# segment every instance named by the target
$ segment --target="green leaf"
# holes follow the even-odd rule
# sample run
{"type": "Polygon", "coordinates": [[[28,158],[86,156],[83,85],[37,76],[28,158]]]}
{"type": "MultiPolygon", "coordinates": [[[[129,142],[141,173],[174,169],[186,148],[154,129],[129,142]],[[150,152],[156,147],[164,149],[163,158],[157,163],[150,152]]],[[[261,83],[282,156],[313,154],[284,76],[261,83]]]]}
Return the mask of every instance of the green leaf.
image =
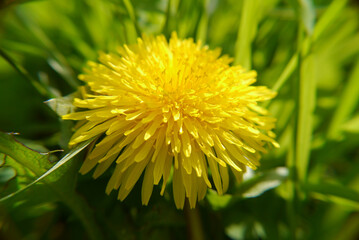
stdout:
{"type": "Polygon", "coordinates": [[[242,12],[241,17],[240,24],[238,32],[237,39],[235,46],[236,50],[235,51],[235,57],[234,64],[239,64],[248,69],[252,68],[251,67],[251,45],[254,38],[256,34],[258,22],[259,20],[257,11],[259,7],[257,0],[243,0],[242,12]]]}
{"type": "Polygon", "coordinates": [[[313,34],[313,39],[314,41],[318,39],[328,27],[332,25],[335,21],[338,16],[340,16],[341,12],[347,4],[347,0],[334,0],[330,5],[323,15],[318,21],[315,27],[313,34]]]}
{"type": "Polygon", "coordinates": [[[207,38],[207,32],[208,28],[209,16],[208,10],[209,0],[203,0],[203,3],[200,20],[199,19],[198,27],[196,33],[196,39],[202,41],[202,43],[205,43],[207,38]]]}
{"type": "MultiPolygon", "coordinates": [[[[15,138],[11,135],[3,133],[0,133],[0,151],[5,154],[10,156],[14,163],[6,164],[14,167],[18,171],[24,171],[30,177],[36,177],[36,180],[33,181],[25,187],[7,196],[0,199],[0,202],[5,200],[17,194],[36,183],[43,179],[45,183],[51,184],[51,183],[55,182],[62,177],[62,174],[54,171],[71,159],[88,145],[91,141],[91,140],[79,145],[69,153],[65,156],[51,168],[49,167],[52,165],[49,161],[49,153],[40,153],[30,149],[15,140],[15,138]],[[54,174],[49,178],[45,178],[49,175],[54,172],[54,174]]],[[[58,184],[53,186],[57,188],[58,184]]],[[[73,185],[73,182],[70,184],[73,185]]]]}
{"type": "Polygon", "coordinates": [[[2,0],[4,1],[0,1],[0,9],[8,7],[12,5],[25,3],[33,1],[37,1],[35,0],[2,0]]]}
{"type": "Polygon", "coordinates": [[[310,35],[313,33],[313,29],[314,29],[316,13],[315,12],[315,8],[312,0],[299,0],[299,2],[301,10],[301,18],[306,30],[307,34],[310,35]]]}
{"type": "Polygon", "coordinates": [[[58,47],[47,34],[39,25],[40,24],[33,20],[31,14],[25,11],[21,11],[21,9],[18,9],[19,11],[17,15],[18,18],[25,27],[28,28],[38,41],[38,42],[42,44],[43,48],[45,48],[50,56],[47,60],[49,65],[73,88],[78,88],[79,84],[75,77],[74,71],[73,70],[68,62],[68,60],[58,48],[58,47]]]}
{"type": "Polygon", "coordinates": [[[206,196],[206,198],[209,202],[211,206],[214,210],[219,210],[225,208],[230,203],[232,199],[232,195],[228,194],[220,195],[218,195],[218,193],[212,190],[209,190],[206,196]]]}
{"type": "Polygon", "coordinates": [[[298,54],[296,53],[290,60],[285,68],[278,79],[275,83],[272,89],[272,90],[276,92],[280,90],[281,88],[290,77],[297,67],[298,65],[298,54]]]}
{"type": "Polygon", "coordinates": [[[53,97],[46,87],[39,82],[34,79],[26,70],[26,69],[19,65],[6,53],[1,49],[0,50],[0,55],[5,61],[9,63],[14,70],[22,76],[25,80],[29,81],[36,90],[43,96],[47,98],[48,97],[53,97]]]}
{"type": "Polygon", "coordinates": [[[310,158],[312,136],[313,122],[313,117],[316,104],[316,60],[314,54],[311,54],[303,60],[300,71],[299,103],[299,111],[296,141],[296,164],[298,172],[299,179],[303,181],[307,178],[307,170],[310,158]]]}
{"type": "Polygon", "coordinates": [[[10,180],[16,176],[16,173],[14,169],[10,167],[1,167],[0,170],[0,184],[2,184],[6,183],[10,180]]]}
{"type": "Polygon", "coordinates": [[[357,115],[343,125],[342,128],[344,131],[352,133],[359,133],[359,115],[357,115]]]}
{"type": "Polygon", "coordinates": [[[277,4],[278,0],[269,0],[265,1],[255,0],[242,0],[242,7],[241,18],[237,38],[235,45],[235,57],[234,64],[241,64],[244,68],[249,69],[251,68],[252,54],[252,49],[251,45],[257,33],[258,25],[264,16],[266,12],[272,8],[277,4]]]}
{"type": "Polygon", "coordinates": [[[306,183],[308,184],[304,184],[301,186],[315,197],[321,200],[326,201],[334,202],[343,205],[352,207],[358,210],[359,208],[359,192],[344,186],[339,185],[335,184],[325,183],[316,184],[310,183],[306,183]]]}
{"type": "Polygon", "coordinates": [[[17,172],[25,172],[29,177],[40,176],[48,169],[51,167],[51,163],[49,161],[49,153],[41,153],[34,151],[30,149],[18,142],[16,140],[13,135],[7,134],[0,132],[0,152],[11,157],[11,161],[15,160],[16,164],[8,163],[9,159],[5,159],[5,166],[9,165],[12,167],[14,167],[17,172]]]}
{"type": "Polygon", "coordinates": [[[284,167],[278,167],[272,170],[262,172],[248,178],[248,180],[245,180],[240,184],[235,193],[236,196],[240,196],[246,198],[250,198],[259,196],[265,192],[278,186],[288,177],[288,169],[284,167]]]}
{"type": "Polygon", "coordinates": [[[131,0],[123,0],[123,3],[130,18],[134,26],[138,37],[141,36],[141,31],[138,25],[137,19],[134,8],[131,2],[131,0]]]}
{"type": "Polygon", "coordinates": [[[31,200],[32,196],[37,196],[44,197],[49,194],[67,205],[81,220],[91,239],[101,239],[101,234],[93,217],[91,209],[86,204],[82,198],[76,194],[74,190],[78,167],[78,161],[69,161],[89,144],[91,140],[79,145],[65,156],[53,166],[48,160],[49,153],[40,153],[28,148],[16,140],[13,135],[0,132],[0,152],[10,157],[5,159],[5,166],[9,166],[16,170],[18,174],[25,178],[28,183],[25,187],[22,187],[16,191],[0,199],[0,203],[10,206],[14,206],[15,201],[26,201],[31,200]],[[29,187],[40,181],[45,184],[46,191],[41,190],[36,194],[32,195],[31,190],[29,187]]]}
{"type": "Polygon", "coordinates": [[[73,103],[74,95],[73,94],[63,97],[54,98],[50,99],[45,102],[50,108],[60,116],[61,116],[65,115],[74,111],[76,107],[71,103],[73,103]]]}
{"type": "Polygon", "coordinates": [[[274,169],[262,172],[256,174],[252,176],[251,172],[247,172],[248,179],[239,184],[232,195],[228,194],[222,195],[218,195],[214,190],[210,190],[206,197],[209,202],[214,210],[219,210],[230,206],[241,199],[246,198],[251,198],[259,196],[265,192],[278,186],[284,181],[288,178],[288,169],[284,167],[278,167],[274,169]]]}
{"type": "Polygon", "coordinates": [[[359,60],[357,60],[349,79],[341,95],[338,106],[335,111],[328,131],[328,137],[334,138],[340,135],[341,130],[345,130],[347,131],[351,129],[355,131],[356,120],[354,120],[355,118],[348,122],[343,126],[342,125],[349,117],[355,110],[358,105],[359,97],[359,60]]]}

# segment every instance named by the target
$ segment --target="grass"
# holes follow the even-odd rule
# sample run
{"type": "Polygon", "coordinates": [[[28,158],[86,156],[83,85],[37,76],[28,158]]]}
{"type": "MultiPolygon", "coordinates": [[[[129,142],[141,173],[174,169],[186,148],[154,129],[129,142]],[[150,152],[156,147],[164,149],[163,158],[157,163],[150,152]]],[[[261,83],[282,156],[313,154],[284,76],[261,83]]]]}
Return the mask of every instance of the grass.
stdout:
{"type": "MultiPolygon", "coordinates": [[[[330,239],[350,240],[359,238],[359,119],[358,115],[359,89],[359,6],[358,1],[335,0],[220,0],[129,0],[41,1],[5,1],[0,4],[0,110],[0,129],[5,132],[18,132],[17,141],[2,133],[0,140],[1,167],[0,172],[0,239],[182,239],[186,238],[221,239],[330,239]],[[147,208],[140,205],[140,187],[136,185],[129,197],[122,203],[116,200],[114,195],[106,196],[104,190],[108,175],[94,181],[89,175],[79,176],[77,170],[82,157],[81,153],[68,163],[62,165],[41,182],[26,188],[55,164],[35,166],[25,164],[30,156],[44,160],[19,143],[44,152],[63,148],[68,153],[67,143],[71,132],[70,124],[62,121],[43,101],[56,97],[55,106],[60,107],[61,97],[72,94],[81,83],[77,78],[89,60],[96,61],[99,51],[115,51],[118,45],[135,42],[142,33],[170,35],[174,30],[181,38],[190,37],[203,42],[213,48],[220,47],[224,53],[234,58],[234,63],[258,71],[258,85],[266,85],[278,93],[276,98],[264,104],[278,120],[276,132],[281,149],[272,149],[263,157],[261,167],[242,184],[231,183],[227,194],[221,197],[210,191],[194,212],[183,212],[175,209],[170,191],[161,197],[155,192],[147,208]],[[22,192],[10,198],[6,196],[19,190],[22,192]],[[62,179],[73,179],[72,183],[67,183],[62,179]]],[[[63,155],[55,151],[51,156],[60,159],[63,155]]]]}

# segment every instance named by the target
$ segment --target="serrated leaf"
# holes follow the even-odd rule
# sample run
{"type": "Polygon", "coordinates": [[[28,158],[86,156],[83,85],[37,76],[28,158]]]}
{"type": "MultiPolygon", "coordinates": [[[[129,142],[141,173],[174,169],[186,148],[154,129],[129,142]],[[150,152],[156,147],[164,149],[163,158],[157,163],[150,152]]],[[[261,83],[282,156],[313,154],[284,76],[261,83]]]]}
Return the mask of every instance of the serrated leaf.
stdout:
{"type": "Polygon", "coordinates": [[[50,168],[51,168],[51,164],[48,159],[49,155],[46,153],[40,153],[28,148],[15,140],[14,135],[0,133],[0,152],[4,154],[3,157],[4,160],[3,167],[11,167],[16,173],[16,175],[20,177],[20,182],[18,185],[19,191],[23,187],[36,179],[36,176],[40,176],[50,168]]]}
{"type": "Polygon", "coordinates": [[[8,195],[0,199],[0,203],[9,206],[14,206],[14,203],[19,202],[22,204],[34,200],[33,197],[39,197],[43,201],[51,200],[49,201],[57,200],[61,201],[69,207],[78,217],[82,222],[88,233],[90,239],[101,239],[101,234],[96,224],[91,210],[86,204],[82,198],[76,194],[74,190],[78,168],[78,161],[69,161],[89,144],[92,140],[79,145],[67,154],[53,166],[48,160],[49,153],[40,153],[28,148],[16,140],[13,135],[0,132],[0,152],[10,157],[5,160],[4,166],[8,166],[13,168],[23,177],[27,178],[27,185],[8,195]],[[36,194],[32,194],[31,186],[36,185],[36,194]],[[41,181],[43,185],[35,184],[41,181]]]}
{"type": "MultiPolygon", "coordinates": [[[[13,135],[6,134],[4,133],[0,133],[0,152],[1,152],[11,157],[8,161],[8,165],[5,161],[5,166],[11,166],[24,177],[28,177],[29,180],[34,179],[31,183],[15,192],[7,196],[0,199],[0,202],[4,201],[9,198],[17,194],[36,183],[43,179],[45,183],[50,184],[59,180],[66,171],[68,167],[67,167],[60,172],[55,172],[57,169],[63,165],[88,145],[91,141],[88,141],[78,146],[69,153],[53,166],[49,161],[49,153],[40,153],[28,148],[20,143],[16,141],[13,135]],[[48,176],[54,172],[54,174],[50,177],[46,178],[48,176]]],[[[75,183],[67,181],[62,181],[60,185],[56,185],[55,189],[59,187],[69,188],[75,183]],[[65,187],[64,183],[68,184],[65,187]]],[[[71,179],[70,177],[65,179],[71,179]]]]}

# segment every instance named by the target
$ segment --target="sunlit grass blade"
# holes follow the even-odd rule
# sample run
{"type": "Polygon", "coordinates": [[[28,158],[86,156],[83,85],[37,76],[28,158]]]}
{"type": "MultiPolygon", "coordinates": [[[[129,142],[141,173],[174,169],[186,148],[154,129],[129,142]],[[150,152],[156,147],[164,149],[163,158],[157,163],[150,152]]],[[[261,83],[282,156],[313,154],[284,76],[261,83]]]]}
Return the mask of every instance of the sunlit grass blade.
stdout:
{"type": "Polygon", "coordinates": [[[330,5],[323,15],[324,16],[321,16],[316,25],[313,34],[313,41],[314,41],[320,37],[323,33],[335,20],[341,13],[344,8],[347,4],[347,0],[334,0],[330,5]]]}
{"type": "Polygon", "coordinates": [[[315,23],[315,19],[316,15],[314,4],[312,0],[299,0],[301,16],[301,19],[308,35],[310,36],[313,32],[315,23]]]}
{"type": "Polygon", "coordinates": [[[137,19],[135,12],[135,11],[131,2],[131,0],[123,0],[124,5],[129,16],[134,26],[138,37],[141,36],[141,31],[138,24],[137,19]]]}
{"type": "Polygon", "coordinates": [[[297,180],[297,175],[296,154],[296,138],[295,140],[296,132],[295,134],[296,128],[296,122],[294,118],[288,125],[288,134],[290,137],[288,149],[286,156],[286,161],[285,163],[289,171],[289,181],[285,182],[284,189],[285,187],[286,207],[286,218],[289,224],[290,233],[291,239],[295,239],[295,231],[298,221],[298,217],[296,205],[298,202],[298,196],[297,191],[298,187],[297,180]]]}
{"type": "Polygon", "coordinates": [[[275,83],[272,88],[273,91],[278,92],[281,88],[291,76],[297,67],[298,65],[298,54],[296,53],[289,61],[285,68],[281,74],[278,79],[275,83]]]}
{"type": "Polygon", "coordinates": [[[201,40],[204,44],[206,41],[207,37],[208,23],[209,19],[208,6],[208,0],[203,0],[203,5],[200,19],[198,25],[196,33],[196,38],[197,40],[201,40]]]}
{"type": "Polygon", "coordinates": [[[311,145],[312,137],[313,121],[313,117],[314,111],[316,104],[316,82],[315,84],[316,76],[316,64],[315,55],[311,54],[304,59],[302,63],[300,71],[299,96],[298,124],[297,130],[296,143],[296,165],[298,173],[298,176],[301,181],[306,181],[308,167],[310,159],[311,145]]]}
{"type": "Polygon", "coordinates": [[[235,45],[235,57],[234,64],[240,64],[247,69],[251,69],[251,50],[252,52],[251,44],[255,35],[257,30],[258,18],[257,14],[258,6],[258,0],[247,1],[249,0],[242,0],[242,11],[240,23],[237,38],[235,45]]]}
{"type": "Polygon", "coordinates": [[[339,99],[338,107],[336,109],[329,127],[328,136],[332,138],[338,137],[340,135],[341,129],[342,124],[346,121],[355,110],[358,105],[359,99],[359,60],[357,60],[356,64],[353,69],[350,77],[339,99]]]}
{"type": "Polygon", "coordinates": [[[162,29],[163,34],[167,37],[169,37],[171,31],[170,28],[171,15],[172,5],[173,0],[168,0],[167,2],[167,6],[166,11],[164,23],[162,29]]]}
{"type": "Polygon", "coordinates": [[[267,11],[272,8],[277,4],[278,0],[270,0],[266,1],[254,0],[241,0],[242,7],[240,23],[239,28],[237,35],[237,39],[235,43],[235,51],[234,64],[239,64],[247,69],[251,69],[252,55],[252,43],[256,35],[259,22],[261,21],[267,11]]]}

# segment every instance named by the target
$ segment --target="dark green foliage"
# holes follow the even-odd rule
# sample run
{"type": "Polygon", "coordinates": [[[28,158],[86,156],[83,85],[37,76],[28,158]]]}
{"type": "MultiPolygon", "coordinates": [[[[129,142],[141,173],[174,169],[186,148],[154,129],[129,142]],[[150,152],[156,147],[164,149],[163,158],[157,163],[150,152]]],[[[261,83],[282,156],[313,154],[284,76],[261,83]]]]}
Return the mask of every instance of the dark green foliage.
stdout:
{"type": "Polygon", "coordinates": [[[357,1],[333,0],[126,0],[59,0],[21,1],[0,1],[0,131],[21,133],[17,141],[12,134],[0,133],[0,239],[184,239],[196,236],[208,239],[330,239],[353,240],[359,238],[359,57],[359,6],[357,1]],[[263,156],[261,168],[248,175],[242,184],[231,183],[227,194],[219,196],[211,189],[195,211],[180,211],[175,209],[170,185],[162,198],[156,186],[148,206],[141,206],[141,187],[138,183],[124,202],[117,201],[115,192],[107,196],[104,192],[110,171],[95,181],[89,174],[82,176],[77,173],[86,152],[79,153],[86,145],[70,150],[67,145],[71,132],[71,123],[62,121],[57,115],[67,111],[70,96],[81,83],[77,78],[89,60],[96,61],[99,51],[115,51],[118,45],[134,43],[141,33],[170,35],[173,30],[181,37],[191,37],[213,48],[219,47],[237,63],[258,72],[258,85],[266,85],[279,93],[276,98],[264,104],[278,120],[276,132],[281,149],[271,149],[263,156]],[[65,149],[66,157],[50,150],[65,149]],[[57,99],[50,102],[53,111],[43,102],[49,99],[57,99]]]}

